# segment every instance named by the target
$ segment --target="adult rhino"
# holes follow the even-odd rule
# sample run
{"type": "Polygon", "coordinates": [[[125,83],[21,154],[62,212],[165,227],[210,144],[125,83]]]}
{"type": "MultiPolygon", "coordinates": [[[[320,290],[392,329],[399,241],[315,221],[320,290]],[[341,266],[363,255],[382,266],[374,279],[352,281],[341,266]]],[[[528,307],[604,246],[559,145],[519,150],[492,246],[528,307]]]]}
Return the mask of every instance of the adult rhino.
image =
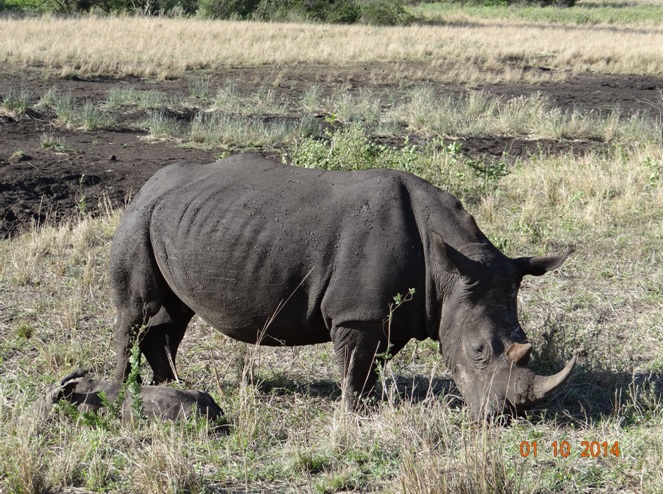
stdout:
{"type": "Polygon", "coordinates": [[[154,384],[175,379],[176,352],[189,322],[195,313],[227,336],[249,343],[292,346],[332,341],[346,387],[348,402],[368,395],[376,381],[375,359],[388,350],[394,356],[411,338],[439,340],[441,352],[456,383],[475,416],[502,411],[507,407],[524,408],[542,399],[566,381],[575,364],[575,356],[558,375],[540,377],[526,367],[532,347],[518,321],[516,298],[523,275],[541,275],[560,266],[570,252],[556,257],[524,257],[511,260],[494,247],[456,198],[412,174],[383,169],[355,172],[311,170],[282,165],[254,155],[240,155],[202,166],[172,165],[160,170],[146,183],[125,212],[114,238],[110,256],[112,290],[118,314],[115,330],[118,380],[128,376],[128,352],[141,327],[140,347],[154,373],[154,384]],[[389,329],[386,322],[392,297],[415,287],[413,299],[394,312],[389,329]]]}

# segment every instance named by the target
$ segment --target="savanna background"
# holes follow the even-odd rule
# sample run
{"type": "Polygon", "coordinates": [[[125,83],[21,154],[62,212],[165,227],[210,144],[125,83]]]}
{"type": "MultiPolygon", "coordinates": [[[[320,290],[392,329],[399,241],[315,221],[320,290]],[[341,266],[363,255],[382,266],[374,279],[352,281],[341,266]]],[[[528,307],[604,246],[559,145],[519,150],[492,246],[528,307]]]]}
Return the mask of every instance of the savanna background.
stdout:
{"type": "Polygon", "coordinates": [[[404,3],[391,1],[321,2],[233,1],[166,2],[1,0],[0,4],[0,243],[0,493],[89,493],[383,492],[436,493],[662,492],[662,3],[653,0],[520,3],[496,2],[404,3]],[[541,374],[556,372],[575,351],[583,354],[566,388],[511,424],[477,424],[471,421],[433,341],[409,344],[383,371],[378,389],[381,399],[372,414],[351,414],[341,402],[340,378],[330,344],[299,348],[259,348],[231,341],[195,318],[177,356],[182,386],[210,391],[233,424],[229,436],[210,435],[206,423],[123,423],[116,415],[90,416],[61,405],[43,422],[30,413],[30,405],[58,379],[79,366],[101,379],[112,376],[114,311],[109,297],[107,258],[112,235],[125,205],[155,170],[177,160],[200,164],[241,151],[254,151],[297,166],[358,170],[377,166],[410,171],[457,195],[490,239],[509,256],[554,254],[574,245],[576,251],[561,269],[540,278],[526,278],[519,296],[520,319],[535,348],[531,366],[541,374]],[[582,457],[584,441],[600,446],[582,457]]]}

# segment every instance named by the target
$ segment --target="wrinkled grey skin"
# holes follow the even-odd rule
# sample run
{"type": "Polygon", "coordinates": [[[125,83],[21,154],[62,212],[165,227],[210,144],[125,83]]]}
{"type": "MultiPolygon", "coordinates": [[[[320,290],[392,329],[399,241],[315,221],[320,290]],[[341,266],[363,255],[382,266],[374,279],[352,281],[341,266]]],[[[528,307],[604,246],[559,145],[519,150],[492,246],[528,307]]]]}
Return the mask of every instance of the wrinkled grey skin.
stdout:
{"type": "Polygon", "coordinates": [[[389,170],[346,172],[294,168],[251,155],[240,155],[202,166],[172,165],[159,171],[147,182],[126,211],[115,235],[110,256],[112,288],[118,315],[115,330],[118,380],[128,376],[128,353],[139,327],[147,326],[141,334],[140,346],[153,371],[155,384],[175,379],[176,353],[189,321],[195,313],[227,336],[249,343],[291,346],[333,341],[350,403],[369,394],[375,382],[375,356],[389,350],[393,356],[412,338],[439,340],[441,351],[460,391],[476,416],[531,405],[564,383],[575,362],[555,376],[541,377],[526,368],[531,348],[517,318],[516,297],[523,275],[541,275],[560,266],[567,256],[509,259],[493,246],[455,197],[410,174],[389,170]],[[394,295],[403,294],[415,287],[414,298],[394,312],[390,328],[385,324],[394,295]]]}
{"type": "MultiPolygon", "coordinates": [[[[177,420],[190,418],[194,413],[206,417],[218,427],[224,427],[223,412],[210,395],[204,392],[192,390],[180,390],[162,386],[141,386],[140,393],[143,414],[149,418],[156,419],[177,420]]],[[[69,401],[81,411],[90,412],[96,412],[104,407],[106,403],[115,403],[122,388],[122,383],[111,381],[99,381],[86,378],[87,373],[81,369],[71,373],[52,386],[45,395],[35,405],[36,413],[43,418],[47,416],[54,404],[61,400],[69,401]],[[99,394],[104,392],[105,400],[99,394]]],[[[132,412],[130,396],[126,395],[123,401],[122,412],[124,418],[129,420],[132,416],[132,412]]]]}

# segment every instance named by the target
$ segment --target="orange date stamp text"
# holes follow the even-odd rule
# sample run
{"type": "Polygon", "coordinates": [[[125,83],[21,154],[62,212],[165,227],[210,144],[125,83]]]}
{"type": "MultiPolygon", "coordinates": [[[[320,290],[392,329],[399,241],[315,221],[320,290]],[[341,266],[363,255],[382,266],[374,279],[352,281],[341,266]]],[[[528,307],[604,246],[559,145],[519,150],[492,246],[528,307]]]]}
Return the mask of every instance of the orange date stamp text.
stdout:
{"type": "MultiPolygon", "coordinates": [[[[618,457],[622,455],[618,441],[611,442],[605,441],[581,441],[575,451],[568,440],[562,441],[555,441],[550,444],[546,454],[550,454],[554,457],[561,457],[566,458],[572,454],[584,458],[611,457],[618,457]]],[[[525,458],[531,456],[536,458],[541,451],[538,441],[522,441],[519,446],[520,455],[525,458]]]]}

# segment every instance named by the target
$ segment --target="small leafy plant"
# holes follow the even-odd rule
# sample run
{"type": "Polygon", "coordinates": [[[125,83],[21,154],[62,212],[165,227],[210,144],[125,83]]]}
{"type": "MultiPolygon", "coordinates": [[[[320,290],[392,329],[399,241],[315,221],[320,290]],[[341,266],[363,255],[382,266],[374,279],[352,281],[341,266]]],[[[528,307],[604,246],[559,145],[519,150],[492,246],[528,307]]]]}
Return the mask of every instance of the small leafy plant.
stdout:
{"type": "Polygon", "coordinates": [[[26,161],[30,159],[26,152],[23,150],[16,150],[10,155],[9,160],[10,162],[14,163],[24,161],[26,161]]]}
{"type": "MultiPolygon", "coordinates": [[[[379,382],[385,383],[385,364],[394,357],[391,350],[393,346],[390,340],[393,317],[394,313],[404,304],[412,301],[416,291],[415,288],[410,288],[406,294],[397,293],[393,298],[393,303],[389,304],[388,316],[384,323],[388,337],[388,346],[384,352],[378,353],[375,356],[375,367],[379,377],[379,382]]],[[[385,384],[383,387],[385,392],[385,384]]]]}
{"type": "Polygon", "coordinates": [[[79,179],[79,188],[80,196],[77,202],[77,207],[80,214],[83,215],[86,213],[87,207],[87,200],[86,196],[83,191],[83,186],[85,183],[85,179],[86,175],[83,173],[79,179]]]}
{"type": "MultiPolygon", "coordinates": [[[[329,170],[350,170],[355,171],[376,168],[389,168],[410,171],[418,157],[417,147],[409,143],[408,136],[404,142],[404,146],[400,149],[393,148],[387,145],[374,143],[369,137],[362,124],[354,124],[346,128],[340,128],[333,131],[329,129],[325,130],[323,138],[312,136],[297,141],[290,151],[283,155],[283,162],[290,161],[292,165],[308,168],[317,168],[329,170]]],[[[330,124],[336,121],[334,113],[327,118],[330,124]]]]}
{"type": "Polygon", "coordinates": [[[51,133],[45,134],[42,135],[40,142],[42,149],[50,149],[56,152],[63,153],[70,152],[71,150],[65,143],[63,138],[56,137],[51,133]]]}
{"type": "Polygon", "coordinates": [[[127,381],[123,389],[130,397],[130,403],[132,417],[141,419],[145,418],[143,411],[143,406],[141,394],[140,372],[141,358],[141,350],[137,339],[132,346],[129,358],[130,368],[130,372],[128,376],[127,381]]]}

